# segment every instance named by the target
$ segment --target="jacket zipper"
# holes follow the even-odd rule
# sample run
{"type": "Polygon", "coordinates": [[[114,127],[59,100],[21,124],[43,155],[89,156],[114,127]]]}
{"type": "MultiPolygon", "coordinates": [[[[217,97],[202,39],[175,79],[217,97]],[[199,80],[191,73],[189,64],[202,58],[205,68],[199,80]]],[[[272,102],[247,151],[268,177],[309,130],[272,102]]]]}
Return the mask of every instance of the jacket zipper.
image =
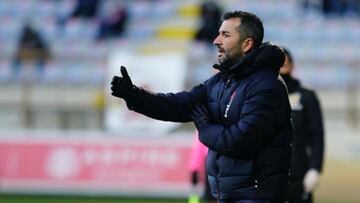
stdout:
{"type": "Polygon", "coordinates": [[[232,81],[232,78],[230,77],[229,76],[226,80],[225,85],[222,91],[221,92],[219,99],[220,101],[221,99],[228,88],[229,88],[232,81]]]}
{"type": "MultiPolygon", "coordinates": [[[[216,157],[216,182],[218,195],[217,196],[218,201],[220,201],[221,193],[220,187],[220,183],[219,178],[220,180],[219,169],[219,163],[218,165],[219,158],[219,154],[217,154],[216,157]]],[[[221,95],[219,99],[221,100],[221,99],[228,88],[229,88],[232,81],[232,77],[228,77],[226,80],[224,89],[222,90],[221,95]]]]}

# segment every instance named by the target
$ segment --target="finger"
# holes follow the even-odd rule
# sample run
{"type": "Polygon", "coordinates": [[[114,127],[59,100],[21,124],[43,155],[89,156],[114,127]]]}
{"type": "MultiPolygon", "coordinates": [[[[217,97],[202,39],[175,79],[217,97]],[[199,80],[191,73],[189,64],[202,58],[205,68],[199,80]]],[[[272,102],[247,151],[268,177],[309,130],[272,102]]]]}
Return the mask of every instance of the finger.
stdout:
{"type": "Polygon", "coordinates": [[[208,111],[205,105],[201,105],[200,108],[202,112],[206,113],[208,111]]]}
{"type": "Polygon", "coordinates": [[[120,70],[123,77],[125,79],[129,81],[131,81],[131,80],[125,67],[123,66],[121,66],[120,70]]]}
{"type": "Polygon", "coordinates": [[[193,109],[192,114],[193,116],[197,117],[201,115],[202,115],[202,114],[201,110],[197,107],[193,109]]]}
{"type": "Polygon", "coordinates": [[[117,84],[120,79],[118,76],[114,76],[111,82],[112,85],[117,84]]]}
{"type": "Polygon", "coordinates": [[[198,115],[201,115],[207,112],[207,110],[205,106],[203,105],[198,105],[194,108],[193,112],[198,115]]]}
{"type": "Polygon", "coordinates": [[[310,192],[310,188],[309,181],[305,179],[303,183],[304,187],[304,189],[306,192],[310,192]]]}
{"type": "Polygon", "coordinates": [[[192,109],[192,112],[198,112],[199,110],[198,111],[198,106],[194,106],[192,109]]]}
{"type": "Polygon", "coordinates": [[[305,191],[309,193],[311,190],[309,185],[305,185],[304,190],[305,188],[305,191]]]}

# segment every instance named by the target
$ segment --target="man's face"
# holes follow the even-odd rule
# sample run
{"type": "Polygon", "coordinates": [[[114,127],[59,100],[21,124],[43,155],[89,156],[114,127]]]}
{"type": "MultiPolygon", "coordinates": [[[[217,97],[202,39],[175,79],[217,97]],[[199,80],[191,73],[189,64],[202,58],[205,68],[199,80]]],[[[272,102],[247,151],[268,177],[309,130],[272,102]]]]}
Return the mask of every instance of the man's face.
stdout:
{"type": "Polygon", "coordinates": [[[292,70],[293,68],[293,64],[290,63],[288,56],[286,56],[285,59],[283,66],[280,69],[280,74],[285,75],[291,75],[292,70]]]}
{"type": "Polygon", "coordinates": [[[224,20],[219,30],[219,34],[215,39],[213,43],[213,44],[217,46],[218,50],[218,59],[220,64],[222,64],[228,61],[236,59],[240,59],[244,55],[244,51],[242,49],[242,41],[238,28],[239,27],[241,22],[239,18],[229,18],[231,19],[224,20]]]}

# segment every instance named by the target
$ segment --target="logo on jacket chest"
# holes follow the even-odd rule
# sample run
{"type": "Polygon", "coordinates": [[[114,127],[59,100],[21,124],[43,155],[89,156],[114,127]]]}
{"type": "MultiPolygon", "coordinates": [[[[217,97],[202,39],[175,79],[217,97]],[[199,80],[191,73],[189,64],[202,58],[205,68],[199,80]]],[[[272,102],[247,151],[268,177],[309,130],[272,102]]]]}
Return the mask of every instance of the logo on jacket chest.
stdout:
{"type": "Polygon", "coordinates": [[[303,109],[303,105],[301,103],[301,94],[298,92],[293,93],[289,94],[289,99],[292,110],[301,110],[303,109]]]}
{"type": "Polygon", "coordinates": [[[236,95],[236,91],[234,91],[230,97],[229,103],[226,105],[226,107],[224,115],[225,118],[228,118],[228,112],[231,106],[233,100],[236,95]]]}

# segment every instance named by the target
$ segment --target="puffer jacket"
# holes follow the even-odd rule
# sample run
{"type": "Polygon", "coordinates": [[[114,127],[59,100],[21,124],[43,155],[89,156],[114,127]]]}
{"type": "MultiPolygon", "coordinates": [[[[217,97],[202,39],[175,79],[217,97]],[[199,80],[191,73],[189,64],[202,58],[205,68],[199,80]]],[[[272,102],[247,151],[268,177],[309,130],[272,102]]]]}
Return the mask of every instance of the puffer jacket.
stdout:
{"type": "Polygon", "coordinates": [[[210,116],[210,122],[204,125],[199,131],[199,140],[209,148],[207,163],[208,177],[212,192],[215,197],[222,200],[228,199],[245,200],[255,199],[272,200],[286,200],[288,192],[288,178],[290,163],[291,148],[290,144],[292,135],[291,110],[285,85],[278,73],[279,69],[284,62],[284,54],[279,47],[265,42],[261,47],[252,51],[236,63],[219,65],[214,65],[220,72],[191,90],[177,93],[151,93],[139,88],[135,88],[136,94],[131,100],[127,100],[128,108],[153,118],[166,121],[185,122],[191,121],[191,107],[194,103],[207,105],[210,116]]]}

